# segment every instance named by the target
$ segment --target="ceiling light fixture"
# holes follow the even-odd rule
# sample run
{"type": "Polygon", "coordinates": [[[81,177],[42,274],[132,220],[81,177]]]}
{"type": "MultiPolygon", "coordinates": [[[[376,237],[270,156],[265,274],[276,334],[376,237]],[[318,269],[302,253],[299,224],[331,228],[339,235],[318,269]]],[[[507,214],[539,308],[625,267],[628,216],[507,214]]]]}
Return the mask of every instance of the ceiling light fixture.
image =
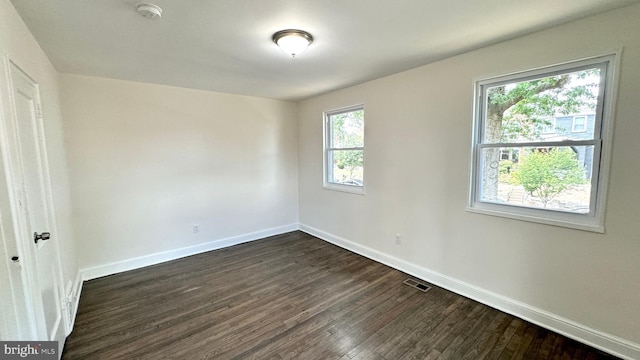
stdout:
{"type": "Polygon", "coordinates": [[[309,45],[313,42],[313,37],[307,31],[292,29],[277,31],[272,38],[273,42],[277,44],[283,51],[293,57],[305,51],[309,45]]]}
{"type": "Polygon", "coordinates": [[[150,3],[140,3],[136,5],[136,11],[142,16],[148,19],[152,19],[160,18],[162,14],[162,9],[158,6],[154,4],[150,3]]]}

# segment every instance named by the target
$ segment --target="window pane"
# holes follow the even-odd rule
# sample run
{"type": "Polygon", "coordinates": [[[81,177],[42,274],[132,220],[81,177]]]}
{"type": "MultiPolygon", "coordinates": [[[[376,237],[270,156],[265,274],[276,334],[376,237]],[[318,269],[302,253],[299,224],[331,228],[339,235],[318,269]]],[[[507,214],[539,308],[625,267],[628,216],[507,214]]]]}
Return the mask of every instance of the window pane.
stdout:
{"type": "Polygon", "coordinates": [[[575,213],[588,213],[591,195],[591,179],[593,163],[594,146],[578,146],[574,147],[546,147],[540,148],[523,147],[501,148],[482,148],[480,173],[481,183],[480,195],[482,201],[525,207],[553,210],[575,213]]]}
{"type": "Polygon", "coordinates": [[[483,143],[514,143],[546,141],[579,140],[594,139],[595,119],[600,83],[600,68],[593,68],[537,79],[503,84],[487,88],[484,101],[486,114],[483,132],[483,143]]]}
{"type": "Polygon", "coordinates": [[[360,110],[330,115],[331,140],[330,147],[335,148],[343,148],[364,147],[364,110],[360,110]]]}
{"type": "Polygon", "coordinates": [[[328,181],[334,183],[357,186],[363,186],[363,150],[334,150],[329,152],[329,158],[331,169],[328,181]]]}
{"type": "Polygon", "coordinates": [[[555,117],[550,119],[544,119],[546,120],[542,125],[541,136],[542,134],[541,138],[544,138],[544,136],[549,134],[553,134],[561,130],[562,129],[557,129],[556,121],[555,117]]]}
{"type": "Polygon", "coordinates": [[[587,117],[585,116],[577,116],[573,117],[573,123],[572,125],[573,129],[571,129],[575,132],[582,132],[586,131],[587,127],[587,117]]]}

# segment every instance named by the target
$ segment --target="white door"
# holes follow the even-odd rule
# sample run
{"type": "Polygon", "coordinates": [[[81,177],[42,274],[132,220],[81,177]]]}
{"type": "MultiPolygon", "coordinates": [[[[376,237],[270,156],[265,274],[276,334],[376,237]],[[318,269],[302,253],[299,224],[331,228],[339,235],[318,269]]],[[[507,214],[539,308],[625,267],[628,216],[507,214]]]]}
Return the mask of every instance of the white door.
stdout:
{"type": "MultiPolygon", "coordinates": [[[[19,260],[9,265],[13,291],[22,292],[13,294],[14,299],[24,300],[24,308],[17,307],[17,321],[22,322],[16,330],[28,328],[32,338],[14,340],[57,340],[62,347],[65,336],[65,327],[63,323],[61,295],[61,271],[53,221],[53,213],[46,156],[38,86],[33,80],[13,63],[9,63],[11,87],[10,91],[11,109],[14,115],[6,127],[10,154],[8,161],[11,175],[9,189],[14,200],[13,217],[15,226],[16,248],[19,254],[19,260]]],[[[25,330],[19,332],[24,336],[25,330]]]]}

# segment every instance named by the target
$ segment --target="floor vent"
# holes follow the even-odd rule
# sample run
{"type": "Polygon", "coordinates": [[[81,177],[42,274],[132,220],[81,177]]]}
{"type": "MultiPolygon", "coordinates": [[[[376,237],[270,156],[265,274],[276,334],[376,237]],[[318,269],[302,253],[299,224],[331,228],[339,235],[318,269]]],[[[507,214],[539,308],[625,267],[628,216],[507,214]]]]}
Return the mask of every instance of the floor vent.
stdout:
{"type": "Polygon", "coordinates": [[[410,286],[415,288],[423,292],[426,292],[432,288],[424,283],[408,278],[410,279],[406,279],[403,283],[410,286]]]}

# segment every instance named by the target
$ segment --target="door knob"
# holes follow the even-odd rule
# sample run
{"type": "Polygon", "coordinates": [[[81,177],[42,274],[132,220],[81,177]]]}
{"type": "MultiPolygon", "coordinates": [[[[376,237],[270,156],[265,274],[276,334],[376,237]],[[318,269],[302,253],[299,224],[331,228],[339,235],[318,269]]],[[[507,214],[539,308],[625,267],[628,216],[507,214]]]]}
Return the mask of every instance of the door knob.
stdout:
{"type": "Polygon", "coordinates": [[[50,239],[50,233],[48,232],[44,232],[41,234],[36,233],[38,232],[34,232],[34,242],[37,244],[39,240],[45,241],[50,239]]]}

